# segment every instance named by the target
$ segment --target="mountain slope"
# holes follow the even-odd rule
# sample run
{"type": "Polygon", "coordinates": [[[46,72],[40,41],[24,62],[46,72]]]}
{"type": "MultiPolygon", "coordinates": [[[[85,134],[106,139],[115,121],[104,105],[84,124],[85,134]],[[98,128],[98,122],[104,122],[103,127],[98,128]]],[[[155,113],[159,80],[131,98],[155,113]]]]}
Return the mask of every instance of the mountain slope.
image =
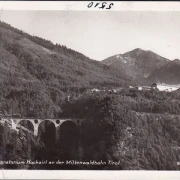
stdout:
{"type": "Polygon", "coordinates": [[[157,82],[171,84],[180,84],[180,60],[176,59],[175,59],[164,66],[154,71],[148,78],[149,81],[152,82],[157,82]]]}
{"type": "Polygon", "coordinates": [[[126,74],[136,79],[136,80],[146,78],[156,69],[161,67],[168,63],[170,61],[167,59],[162,57],[151,51],[146,51],[138,48],[123,54],[119,54],[108,58],[102,61],[103,63],[112,67],[115,67],[125,74],[126,74]]]}
{"type": "MultiPolygon", "coordinates": [[[[121,74],[113,71],[106,66],[102,65],[100,62],[94,61],[90,59],[79,53],[69,49],[63,46],[58,45],[54,45],[50,42],[37,37],[34,37],[20,31],[16,30],[5,24],[2,24],[0,29],[1,37],[1,47],[3,48],[18,58],[21,65],[27,69],[30,67],[25,67],[25,65],[30,64],[35,68],[35,65],[40,65],[42,70],[43,69],[48,73],[53,73],[53,76],[60,76],[60,79],[67,81],[72,83],[72,86],[76,86],[79,84],[80,86],[99,85],[97,84],[119,83],[123,82],[125,77],[121,74]]],[[[35,76],[35,78],[40,79],[34,74],[28,70],[29,72],[35,76]]],[[[42,78],[46,79],[44,73],[42,78]]]]}
{"type": "Polygon", "coordinates": [[[130,81],[129,78],[122,73],[99,62],[92,60],[80,53],[58,44],[55,45],[51,42],[38,37],[32,36],[17,29],[12,27],[6,23],[0,22],[0,87],[1,91],[0,93],[1,105],[2,110],[6,109],[7,113],[17,112],[26,115],[30,112],[34,113],[37,116],[50,116],[52,117],[58,114],[61,110],[61,106],[68,94],[77,94],[88,88],[91,88],[95,86],[124,86],[130,81]]]}

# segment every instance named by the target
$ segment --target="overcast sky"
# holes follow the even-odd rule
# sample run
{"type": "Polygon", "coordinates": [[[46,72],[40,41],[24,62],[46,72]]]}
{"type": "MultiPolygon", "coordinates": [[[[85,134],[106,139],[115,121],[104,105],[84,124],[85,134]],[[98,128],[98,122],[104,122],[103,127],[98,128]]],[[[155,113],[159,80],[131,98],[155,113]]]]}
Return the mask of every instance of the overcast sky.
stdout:
{"type": "Polygon", "coordinates": [[[127,52],[136,48],[141,48],[145,50],[151,50],[164,57],[171,59],[180,58],[180,12],[112,12],[108,11],[102,12],[88,11],[84,12],[80,11],[2,11],[0,15],[1,20],[8,23],[17,28],[29,33],[29,34],[38,36],[59,44],[63,45],[80,52],[93,59],[98,60],[102,60],[113,55],[127,52]]]}

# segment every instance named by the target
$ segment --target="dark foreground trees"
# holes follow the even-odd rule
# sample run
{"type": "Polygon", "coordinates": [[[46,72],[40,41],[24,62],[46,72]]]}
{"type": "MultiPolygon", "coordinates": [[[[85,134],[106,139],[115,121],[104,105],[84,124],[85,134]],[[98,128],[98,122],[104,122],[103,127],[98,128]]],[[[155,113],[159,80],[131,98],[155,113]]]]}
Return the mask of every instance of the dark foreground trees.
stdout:
{"type": "MultiPolygon", "coordinates": [[[[179,103],[179,92],[173,93],[147,92],[134,92],[132,93],[127,91],[117,94],[106,94],[96,93],[94,94],[86,93],[79,97],[69,102],[64,103],[61,108],[60,116],[63,117],[80,118],[84,119],[80,129],[77,141],[77,147],[75,151],[69,152],[68,157],[75,160],[88,161],[92,160],[97,161],[104,161],[108,164],[101,166],[72,166],[66,167],[53,166],[43,167],[45,166],[21,167],[24,168],[36,168],[41,169],[45,168],[84,169],[106,169],[129,170],[178,170],[177,162],[180,161],[179,152],[180,154],[180,119],[178,115],[179,109],[177,104],[179,103]],[[109,165],[109,161],[117,162],[121,161],[119,165],[109,165]],[[166,111],[164,107],[168,107],[166,111]]],[[[18,135],[7,127],[5,124],[1,129],[0,141],[1,145],[1,159],[24,159],[22,158],[46,159],[50,160],[55,159],[57,160],[65,157],[61,149],[44,147],[42,143],[37,141],[27,133],[22,140],[22,133],[18,135]]],[[[22,168],[18,166],[12,168],[22,168]]]]}
{"type": "MultiPolygon", "coordinates": [[[[82,135],[84,148],[84,159],[87,160],[91,159],[109,161],[109,160],[116,161],[121,161],[121,166],[103,166],[102,169],[125,169],[138,170],[142,169],[151,170],[178,170],[177,162],[179,161],[179,153],[180,141],[179,137],[180,133],[180,123],[178,115],[168,114],[169,113],[173,113],[173,107],[170,107],[173,103],[175,97],[179,96],[179,94],[165,94],[168,96],[161,97],[164,95],[157,92],[142,92],[138,95],[132,97],[129,91],[126,95],[118,94],[120,95],[97,94],[93,95],[87,94],[75,102],[70,104],[72,112],[72,115],[85,118],[82,135]],[[153,108],[147,108],[147,102],[153,107],[157,106],[156,113],[153,113],[153,108]],[[169,100],[169,105],[165,104],[167,97],[169,100]],[[162,109],[169,106],[166,113],[162,109]],[[161,98],[161,105],[160,107],[159,100],[161,98]]],[[[178,104],[180,100],[176,99],[176,103],[178,104]]],[[[179,110],[177,107],[177,113],[179,110]]]]}

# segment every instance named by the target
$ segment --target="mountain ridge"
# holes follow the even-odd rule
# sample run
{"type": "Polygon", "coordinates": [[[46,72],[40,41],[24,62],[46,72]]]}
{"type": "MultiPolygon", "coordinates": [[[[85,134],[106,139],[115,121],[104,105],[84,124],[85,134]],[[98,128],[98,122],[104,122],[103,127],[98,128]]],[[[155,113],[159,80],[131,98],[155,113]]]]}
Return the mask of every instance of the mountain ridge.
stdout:
{"type": "Polygon", "coordinates": [[[155,70],[160,68],[170,62],[170,60],[159,55],[150,50],[145,50],[138,48],[137,48],[122,54],[117,54],[106,59],[101,62],[107,65],[114,67],[118,69],[124,73],[129,75],[137,81],[146,81],[146,80],[155,70]]]}
{"type": "MultiPolygon", "coordinates": [[[[145,51],[139,48],[133,50],[125,53],[116,55],[106,59],[105,61],[101,62],[93,60],[80,53],[59,44],[54,44],[50,41],[34,36],[32,36],[5,23],[0,22],[0,90],[1,108],[5,113],[9,113],[13,112],[20,113],[24,116],[28,116],[31,115],[39,117],[58,117],[61,113],[61,107],[67,100],[67,95],[71,95],[71,97],[76,98],[82,93],[88,89],[96,87],[126,87],[130,85],[146,84],[154,80],[152,74],[157,74],[158,69],[165,67],[171,61],[149,50],[145,51]]],[[[175,60],[174,64],[179,64],[179,61],[175,60]]],[[[174,68],[180,67],[175,65],[170,65],[174,68]]]]}
{"type": "Polygon", "coordinates": [[[97,61],[93,60],[78,52],[61,45],[52,43],[52,42],[36,36],[32,36],[3,22],[0,22],[0,87],[1,91],[0,94],[1,104],[1,108],[4,112],[4,114],[14,112],[22,114],[24,116],[29,116],[29,113],[34,116],[39,117],[56,117],[60,115],[62,105],[67,99],[67,95],[71,95],[71,97],[76,98],[81,93],[88,89],[96,87],[102,87],[127,86],[131,80],[130,78],[117,70],[112,68],[97,61]]]}
{"type": "Polygon", "coordinates": [[[173,84],[180,84],[180,60],[178,59],[176,59],[169,62],[169,63],[158,69],[153,72],[148,78],[149,82],[154,82],[154,81],[162,83],[173,84]]]}

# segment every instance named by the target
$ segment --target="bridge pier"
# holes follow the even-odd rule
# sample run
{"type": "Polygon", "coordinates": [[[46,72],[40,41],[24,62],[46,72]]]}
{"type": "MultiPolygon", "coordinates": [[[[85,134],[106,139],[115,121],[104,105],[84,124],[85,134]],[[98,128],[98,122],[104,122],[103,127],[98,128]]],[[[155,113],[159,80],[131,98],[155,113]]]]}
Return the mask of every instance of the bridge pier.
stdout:
{"type": "Polygon", "coordinates": [[[17,125],[12,118],[11,121],[12,129],[16,129],[17,125]]]}
{"type": "Polygon", "coordinates": [[[35,137],[38,136],[38,129],[39,125],[37,124],[33,124],[34,126],[34,135],[35,137]]]}
{"type": "Polygon", "coordinates": [[[56,127],[56,138],[55,136],[56,143],[57,148],[59,146],[57,146],[60,140],[60,125],[56,127]]]}

